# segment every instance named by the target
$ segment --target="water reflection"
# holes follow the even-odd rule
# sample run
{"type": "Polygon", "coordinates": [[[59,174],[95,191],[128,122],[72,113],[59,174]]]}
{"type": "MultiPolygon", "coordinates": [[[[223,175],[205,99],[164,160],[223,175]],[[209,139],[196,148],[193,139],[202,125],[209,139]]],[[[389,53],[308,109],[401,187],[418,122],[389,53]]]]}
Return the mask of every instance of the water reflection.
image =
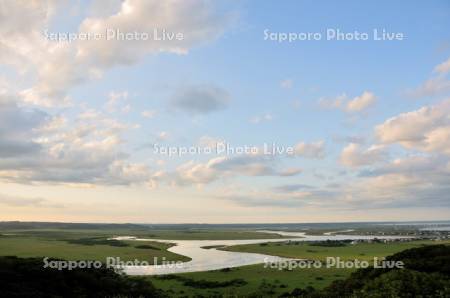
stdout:
{"type": "Polygon", "coordinates": [[[295,232],[273,231],[266,230],[261,232],[275,233],[292,238],[237,240],[173,240],[147,239],[131,237],[117,237],[113,239],[120,240],[151,241],[170,243],[175,243],[176,245],[168,249],[171,252],[189,257],[193,260],[185,262],[180,266],[176,266],[171,264],[167,265],[137,266],[125,266],[124,273],[131,275],[156,275],[204,271],[223,269],[267,262],[275,262],[287,259],[279,257],[261,254],[223,251],[216,248],[201,248],[208,246],[225,246],[262,243],[269,242],[302,241],[347,240],[374,239],[374,238],[383,239],[397,239],[406,237],[390,236],[345,235],[307,235],[303,232],[295,232]]]}

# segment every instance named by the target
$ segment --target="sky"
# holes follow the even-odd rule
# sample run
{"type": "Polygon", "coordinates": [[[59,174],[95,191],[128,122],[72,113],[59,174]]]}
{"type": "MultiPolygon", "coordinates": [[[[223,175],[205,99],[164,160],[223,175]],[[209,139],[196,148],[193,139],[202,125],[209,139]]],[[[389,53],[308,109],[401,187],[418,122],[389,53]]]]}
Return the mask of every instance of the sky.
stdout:
{"type": "Polygon", "coordinates": [[[252,223],[450,220],[450,3],[446,1],[344,1],[216,1],[190,0],[48,1],[3,1],[0,5],[0,220],[90,222],[181,223],[252,223]]]}

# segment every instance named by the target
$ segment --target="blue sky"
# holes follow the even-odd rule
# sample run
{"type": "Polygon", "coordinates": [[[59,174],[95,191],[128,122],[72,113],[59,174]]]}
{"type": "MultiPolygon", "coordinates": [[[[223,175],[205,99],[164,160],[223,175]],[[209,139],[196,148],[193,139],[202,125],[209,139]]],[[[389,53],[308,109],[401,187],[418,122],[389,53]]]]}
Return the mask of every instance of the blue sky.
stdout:
{"type": "Polygon", "coordinates": [[[0,135],[0,203],[4,208],[3,219],[79,221],[145,222],[275,222],[448,219],[450,163],[449,75],[450,71],[450,5],[447,1],[377,2],[347,1],[343,3],[328,1],[240,1],[110,1],[109,7],[100,1],[21,3],[12,2],[2,8],[0,30],[0,97],[0,115],[4,118],[0,135]],[[180,41],[84,41],[62,42],[49,40],[42,32],[73,33],[103,32],[107,28],[144,32],[164,29],[169,32],[183,32],[185,38],[180,41]],[[236,146],[260,147],[265,143],[294,148],[294,156],[253,154],[200,154],[171,157],[154,153],[154,146],[183,148],[213,146],[218,142],[236,146]],[[323,33],[329,30],[368,32],[369,40],[333,40],[281,42],[264,39],[264,31],[279,33],[323,33]],[[374,29],[404,34],[405,40],[376,41],[371,37],[374,29]]]}

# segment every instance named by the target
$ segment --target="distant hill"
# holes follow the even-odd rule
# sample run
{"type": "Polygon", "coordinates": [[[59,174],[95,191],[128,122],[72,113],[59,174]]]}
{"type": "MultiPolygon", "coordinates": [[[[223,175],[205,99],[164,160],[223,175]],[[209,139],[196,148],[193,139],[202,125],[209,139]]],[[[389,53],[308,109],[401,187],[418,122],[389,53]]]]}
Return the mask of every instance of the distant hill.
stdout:
{"type": "Polygon", "coordinates": [[[0,222],[0,229],[8,230],[9,229],[117,229],[121,228],[126,229],[144,229],[145,226],[137,224],[121,224],[99,223],[71,223],[49,222],[29,222],[11,221],[6,222],[0,222]]]}

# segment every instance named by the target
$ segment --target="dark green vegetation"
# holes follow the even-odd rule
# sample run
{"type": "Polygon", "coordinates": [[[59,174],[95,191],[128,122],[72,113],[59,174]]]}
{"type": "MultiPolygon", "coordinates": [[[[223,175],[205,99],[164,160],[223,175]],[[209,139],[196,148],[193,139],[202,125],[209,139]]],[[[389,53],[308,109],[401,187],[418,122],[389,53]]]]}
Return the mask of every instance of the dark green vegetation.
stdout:
{"type": "Polygon", "coordinates": [[[150,245],[138,245],[136,246],[135,247],[135,248],[142,249],[160,250],[161,250],[161,248],[156,246],[150,245]]]}
{"type": "Polygon", "coordinates": [[[211,245],[209,246],[203,246],[200,248],[207,249],[222,248],[226,247],[223,245],[211,245]]]}
{"type": "Polygon", "coordinates": [[[307,269],[279,270],[275,268],[264,268],[264,264],[253,265],[234,268],[228,268],[216,271],[200,272],[172,275],[147,277],[157,288],[161,288],[172,297],[203,297],[246,297],[257,293],[266,295],[257,297],[276,297],[286,292],[294,290],[296,288],[305,288],[309,286],[317,288],[322,288],[328,285],[333,281],[337,279],[344,279],[354,270],[329,268],[307,269]],[[215,285],[209,288],[201,287],[196,285],[209,285],[215,285]],[[225,285],[229,286],[216,287],[219,285],[225,285]],[[186,283],[187,279],[191,282],[186,283]]]}
{"type": "Polygon", "coordinates": [[[436,245],[424,247],[409,249],[393,255],[387,258],[388,261],[402,261],[405,265],[405,269],[376,269],[372,268],[360,269],[355,272],[348,278],[341,281],[335,281],[329,286],[319,291],[308,289],[309,290],[300,289],[294,290],[296,293],[287,293],[287,296],[293,296],[292,294],[302,294],[294,296],[304,297],[450,297],[450,246],[446,245],[436,245]]]}
{"type": "Polygon", "coordinates": [[[43,268],[41,259],[21,259],[14,257],[0,257],[0,286],[3,297],[195,297],[319,297],[450,297],[450,245],[436,245],[410,249],[396,254],[386,259],[392,261],[403,261],[406,269],[376,269],[370,268],[357,270],[352,273],[339,269],[297,269],[293,271],[277,271],[277,269],[268,269],[258,265],[216,271],[142,278],[126,277],[106,268],[62,270],[43,268]],[[279,272],[275,280],[273,273],[279,272]],[[335,280],[329,285],[331,279],[335,280]]]}
{"type": "Polygon", "coordinates": [[[107,245],[117,247],[125,247],[130,246],[129,244],[123,241],[115,240],[109,240],[105,238],[97,237],[93,237],[95,238],[90,238],[70,239],[66,240],[67,243],[74,244],[86,245],[90,246],[97,245],[107,245]]]}
{"type": "Polygon", "coordinates": [[[308,245],[312,246],[331,247],[340,247],[349,245],[351,241],[349,240],[344,241],[326,240],[327,241],[313,242],[308,245]]]}
{"type": "MultiPolygon", "coordinates": [[[[0,256],[16,255],[25,258],[34,257],[38,259],[19,260],[12,258],[0,257],[0,296],[14,297],[11,292],[18,291],[16,297],[81,297],[138,297],[160,297],[164,295],[171,297],[374,297],[450,297],[448,292],[449,268],[448,246],[431,251],[430,245],[438,243],[450,244],[449,240],[436,242],[429,240],[406,242],[351,244],[347,241],[327,241],[311,243],[295,241],[233,246],[225,249],[235,251],[252,252],[296,258],[323,260],[328,256],[340,257],[344,260],[372,260],[374,256],[381,257],[396,254],[391,258],[399,258],[409,264],[406,269],[399,270],[377,269],[366,269],[362,270],[330,268],[289,269],[265,268],[263,264],[214,271],[150,277],[139,279],[118,276],[104,269],[90,271],[83,269],[73,273],[49,268],[44,272],[42,257],[50,257],[69,260],[95,260],[104,261],[106,256],[119,257],[124,261],[137,259],[152,262],[154,257],[171,261],[188,261],[186,257],[167,252],[171,244],[148,241],[142,242],[106,239],[116,236],[134,236],[144,238],[167,239],[226,239],[275,238],[279,235],[256,232],[256,229],[277,229],[280,225],[176,225],[140,225],[40,223],[0,223],[0,256]],[[26,262],[32,262],[29,273],[26,262]],[[19,289],[18,280],[25,280],[19,289]],[[60,284],[60,288],[54,289],[50,287],[60,284]],[[98,288],[100,284],[111,289],[98,288]],[[40,268],[35,267],[38,260],[40,268]],[[398,253],[405,250],[409,253],[398,253]]],[[[361,224],[340,225],[318,224],[309,225],[286,225],[286,230],[298,231],[308,227],[308,233],[314,234],[351,228],[368,234],[389,233],[395,234],[420,233],[415,226],[392,226],[361,224]]],[[[205,248],[218,248],[218,245],[205,248]]]]}
{"type": "Polygon", "coordinates": [[[27,258],[29,259],[22,259],[14,257],[0,257],[0,297],[31,297],[35,298],[46,297],[168,297],[161,291],[157,289],[147,280],[129,277],[115,273],[113,270],[104,268],[90,269],[56,270],[58,269],[43,268],[41,259],[27,258]]]}
{"type": "Polygon", "coordinates": [[[356,270],[331,268],[282,270],[266,268],[261,265],[256,265],[217,271],[170,275],[163,277],[148,277],[156,287],[161,288],[172,297],[283,297],[390,297],[450,297],[450,245],[433,245],[409,249],[395,254],[387,258],[388,261],[403,261],[406,269],[379,269],[369,268],[356,270]],[[239,277],[243,279],[242,283],[231,284],[239,277]],[[233,285],[218,287],[216,286],[228,283],[233,285]],[[209,289],[203,288],[209,285],[209,289]]]}
{"type": "MultiPolygon", "coordinates": [[[[165,275],[157,277],[158,280],[174,280],[182,283],[183,286],[200,289],[208,289],[228,287],[240,287],[246,285],[247,283],[246,281],[240,278],[230,279],[232,280],[219,281],[203,280],[205,279],[196,280],[185,276],[173,275],[165,275]]],[[[227,272],[227,270],[223,271],[220,272],[227,272]]]]}

